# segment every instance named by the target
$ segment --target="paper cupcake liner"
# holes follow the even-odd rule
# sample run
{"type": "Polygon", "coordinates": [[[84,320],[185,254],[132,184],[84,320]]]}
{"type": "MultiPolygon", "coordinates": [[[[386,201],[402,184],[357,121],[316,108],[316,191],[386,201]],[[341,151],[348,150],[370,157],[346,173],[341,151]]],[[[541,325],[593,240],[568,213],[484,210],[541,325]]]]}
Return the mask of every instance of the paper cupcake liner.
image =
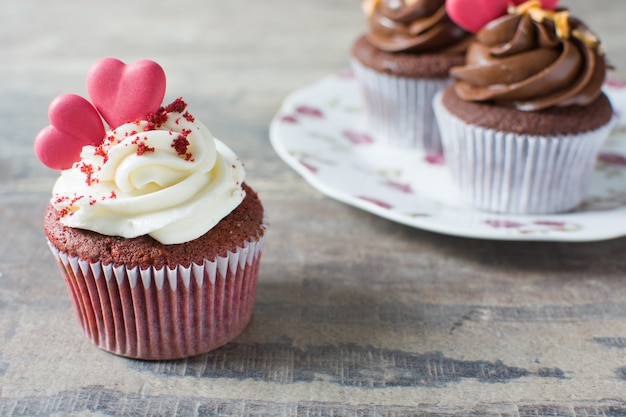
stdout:
{"type": "Polygon", "coordinates": [[[213,261],[205,260],[202,265],[192,264],[188,267],[179,266],[173,269],[167,267],[142,269],[122,266],[105,265],[100,262],[89,262],[59,251],[49,242],[51,250],[57,261],[65,280],[79,324],[88,338],[98,347],[115,354],[139,359],[158,360],[183,358],[207,352],[225,344],[240,334],[251,320],[256,291],[257,278],[264,237],[246,243],[235,251],[213,261]]]}
{"type": "Polygon", "coordinates": [[[597,155],[603,143],[610,133],[612,122],[592,131],[572,135],[552,136],[543,136],[516,134],[488,129],[466,123],[449,112],[442,103],[442,93],[437,93],[433,103],[441,134],[446,163],[461,194],[469,203],[478,208],[489,211],[512,214],[544,214],[568,211],[579,205],[586,195],[597,155]]]}
{"type": "Polygon", "coordinates": [[[432,108],[432,101],[435,94],[450,83],[449,79],[442,80],[432,79],[412,78],[390,75],[373,70],[363,65],[357,59],[352,59],[351,63],[355,76],[358,81],[364,100],[368,127],[373,138],[379,143],[399,148],[414,149],[421,149],[431,152],[437,152],[441,150],[441,144],[439,131],[432,108]]]}

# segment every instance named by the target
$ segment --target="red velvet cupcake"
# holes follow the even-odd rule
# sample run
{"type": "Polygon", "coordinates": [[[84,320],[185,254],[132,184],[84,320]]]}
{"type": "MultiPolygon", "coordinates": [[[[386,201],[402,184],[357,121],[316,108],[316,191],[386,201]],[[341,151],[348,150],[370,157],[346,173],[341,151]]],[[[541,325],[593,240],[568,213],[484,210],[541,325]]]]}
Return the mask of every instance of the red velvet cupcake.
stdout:
{"type": "MultiPolygon", "coordinates": [[[[97,62],[89,72],[88,90],[96,108],[112,128],[98,139],[99,127],[90,125],[70,134],[62,128],[91,110],[82,102],[62,96],[50,107],[51,125],[38,134],[35,145],[37,156],[50,167],[62,170],[45,213],[44,231],[66,283],[79,324],[88,338],[101,349],[123,356],[153,360],[182,358],[207,352],[225,344],[241,333],[251,319],[265,231],[264,209],[256,193],[244,183],[245,172],[239,158],[188,111],[186,103],[180,98],[167,106],[154,108],[154,78],[165,80],[157,64],[146,60],[126,66],[118,60],[106,59],[97,62]],[[101,92],[110,89],[107,81],[117,77],[118,96],[128,95],[113,108],[101,92]],[[72,149],[49,153],[76,138],[81,142],[79,159],[67,161],[72,149]],[[150,92],[125,87],[143,84],[151,88],[150,92]],[[56,105],[67,110],[60,116],[53,110],[56,105]]],[[[164,83],[157,94],[160,103],[164,94],[164,83]]]]}

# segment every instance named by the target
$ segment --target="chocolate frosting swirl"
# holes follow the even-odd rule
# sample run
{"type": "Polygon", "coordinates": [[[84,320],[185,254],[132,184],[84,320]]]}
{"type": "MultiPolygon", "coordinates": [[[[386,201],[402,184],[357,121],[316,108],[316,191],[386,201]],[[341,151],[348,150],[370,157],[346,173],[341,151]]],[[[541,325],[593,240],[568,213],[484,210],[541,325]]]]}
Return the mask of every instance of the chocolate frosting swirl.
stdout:
{"type": "Polygon", "coordinates": [[[578,19],[567,17],[567,34],[560,33],[554,20],[547,18],[540,22],[534,19],[528,14],[511,14],[492,21],[477,34],[475,42],[469,46],[466,56],[466,65],[452,68],[451,75],[458,80],[454,86],[456,92],[462,99],[470,101],[491,101],[501,105],[513,106],[523,111],[535,111],[554,106],[588,105],[600,95],[606,72],[606,63],[599,49],[599,39],[578,19]]]}
{"type": "Polygon", "coordinates": [[[439,53],[456,54],[464,53],[471,38],[470,34],[455,24],[448,16],[445,9],[445,0],[379,0],[374,2],[374,6],[368,18],[371,27],[366,39],[379,49],[388,52],[421,53],[435,52],[439,53]]]}

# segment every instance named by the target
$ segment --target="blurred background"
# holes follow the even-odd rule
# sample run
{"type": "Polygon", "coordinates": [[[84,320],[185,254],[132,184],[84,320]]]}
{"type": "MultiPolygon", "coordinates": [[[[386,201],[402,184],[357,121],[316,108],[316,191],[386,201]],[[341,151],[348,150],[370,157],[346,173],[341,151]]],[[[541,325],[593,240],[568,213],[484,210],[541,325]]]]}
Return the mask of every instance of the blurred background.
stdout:
{"type": "MultiPolygon", "coordinates": [[[[212,112],[201,117],[217,136],[242,120],[258,129],[254,135],[265,136],[266,128],[284,96],[294,89],[314,81],[330,73],[347,68],[351,43],[365,27],[359,0],[263,1],[183,0],[174,3],[156,0],[111,0],[107,1],[63,0],[48,1],[22,0],[3,2],[0,22],[0,127],[4,137],[10,132],[12,140],[31,141],[36,134],[35,127],[47,125],[47,104],[58,94],[69,92],[85,95],[85,75],[90,65],[100,57],[111,56],[129,62],[145,58],[157,61],[165,68],[168,79],[167,98],[194,96],[192,107],[207,106],[212,112]],[[30,119],[29,124],[3,118],[5,106],[19,107],[20,114],[30,119]]],[[[604,41],[609,59],[622,77],[626,79],[626,44],[623,33],[626,4],[623,0],[572,0],[560,2],[588,23],[604,41]],[[613,13],[601,13],[611,8],[613,13]]],[[[45,168],[28,164],[30,169],[45,175],[45,168]]],[[[19,159],[33,161],[33,154],[22,154],[19,159]]],[[[245,136],[253,132],[240,132],[245,136]]]]}

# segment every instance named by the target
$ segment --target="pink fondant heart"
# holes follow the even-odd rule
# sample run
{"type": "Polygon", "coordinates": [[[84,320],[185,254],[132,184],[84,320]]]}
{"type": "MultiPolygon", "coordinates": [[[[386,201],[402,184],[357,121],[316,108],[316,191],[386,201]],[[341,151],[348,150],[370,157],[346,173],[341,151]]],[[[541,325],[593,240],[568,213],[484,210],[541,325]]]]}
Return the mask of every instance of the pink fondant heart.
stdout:
{"type": "Polygon", "coordinates": [[[70,168],[74,162],[79,160],[81,149],[86,145],[99,145],[105,137],[105,129],[101,118],[97,111],[86,99],[74,94],[64,94],[55,98],[51,103],[48,110],[50,125],[40,131],[35,139],[34,148],[37,156],[43,164],[53,169],[60,170],[70,168]]]}
{"type": "Polygon", "coordinates": [[[92,102],[111,128],[115,128],[127,122],[145,118],[148,114],[156,112],[161,105],[165,94],[166,80],[164,70],[156,63],[149,60],[141,60],[128,65],[119,60],[112,58],[105,58],[96,62],[90,69],[87,75],[87,89],[92,102]]]}
{"type": "MultiPolygon", "coordinates": [[[[506,14],[510,3],[518,5],[528,0],[446,0],[446,11],[450,18],[459,26],[471,32],[476,33],[489,22],[506,14]]],[[[541,0],[542,8],[553,10],[558,3],[558,0],[541,0]]]]}
{"type": "Polygon", "coordinates": [[[481,28],[489,22],[505,14],[508,7],[508,0],[446,0],[446,10],[448,15],[457,25],[470,32],[474,33],[478,32],[481,28]]]}

